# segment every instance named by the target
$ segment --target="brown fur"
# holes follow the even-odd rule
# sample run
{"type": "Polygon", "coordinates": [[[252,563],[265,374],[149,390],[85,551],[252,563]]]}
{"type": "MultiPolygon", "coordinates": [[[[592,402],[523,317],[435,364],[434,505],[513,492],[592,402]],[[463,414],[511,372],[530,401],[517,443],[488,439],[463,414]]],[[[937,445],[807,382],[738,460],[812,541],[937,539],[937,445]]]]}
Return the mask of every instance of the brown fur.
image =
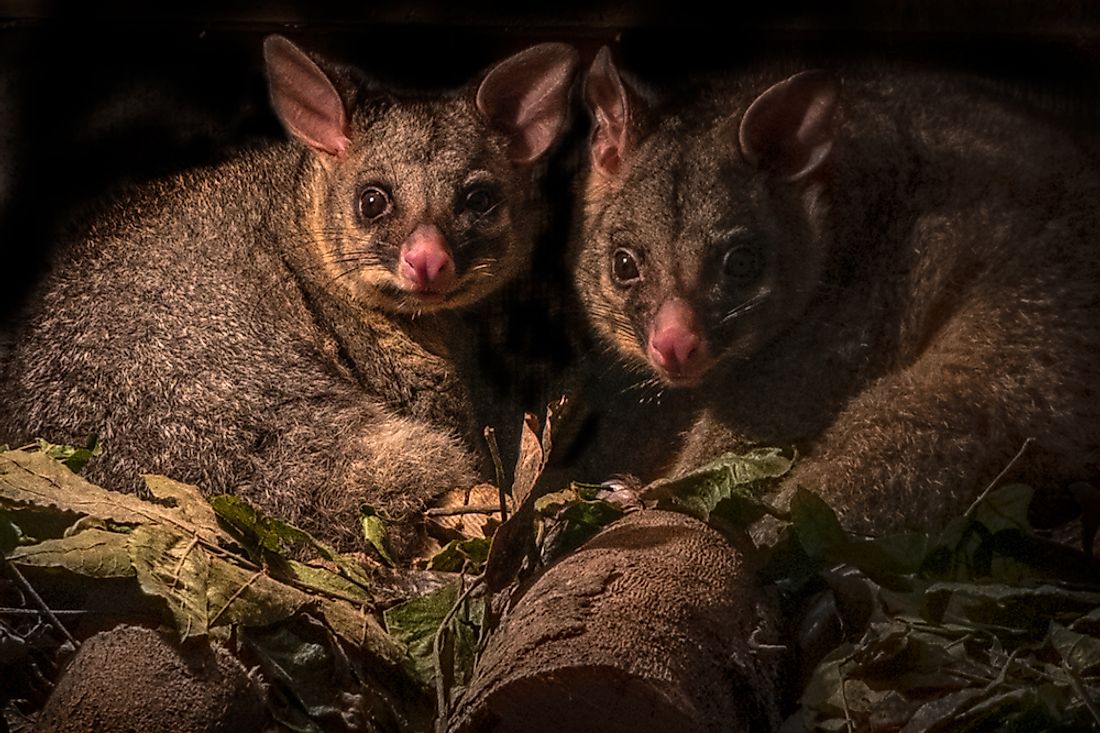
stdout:
{"type": "MultiPolygon", "coordinates": [[[[0,382],[0,439],[17,444],[39,435],[56,442],[79,442],[97,432],[106,451],[88,467],[88,478],[111,488],[139,490],[141,473],[158,472],[197,484],[209,493],[236,492],[268,511],[337,541],[356,537],[356,509],[365,502],[399,518],[452,487],[474,484],[478,474],[471,439],[482,427],[458,371],[476,353],[463,311],[523,270],[541,219],[533,165],[513,163],[511,133],[479,111],[472,89],[431,97],[374,90],[353,70],[322,63],[347,112],[345,149],[338,157],[294,142],[241,153],[224,164],[156,183],[115,204],[61,254],[26,312],[0,382]],[[418,222],[434,222],[454,249],[458,285],[446,297],[423,303],[393,285],[399,246],[418,222]],[[355,218],[360,186],[382,180],[394,199],[393,215],[368,224],[355,218]],[[491,186],[499,198],[492,212],[479,218],[455,205],[473,177],[491,186]]],[[[289,70],[313,69],[304,88],[316,90],[319,68],[281,38],[274,49],[294,61],[289,70]]],[[[572,72],[573,51],[552,47],[564,74],[572,72]]]]}
{"type": "MultiPolygon", "coordinates": [[[[799,484],[824,495],[855,529],[881,531],[897,527],[926,527],[961,509],[1006,465],[1028,437],[1036,439],[1014,475],[1042,486],[1095,476],[1100,465],[1100,263],[1095,251],[1100,242],[1100,181],[1090,156],[1056,125],[1011,100],[1001,100],[960,78],[899,70],[841,72],[828,158],[808,175],[790,181],[746,151],[738,131],[749,104],[788,74],[766,67],[665,102],[627,88],[627,125],[614,166],[590,165],[574,262],[576,283],[596,329],[630,362],[660,381],[646,354],[647,330],[660,304],[675,296],[691,302],[713,363],[693,385],[683,385],[701,409],[682,443],[664,456],[679,473],[730,449],[751,444],[797,445],[803,459],[781,490],[785,501],[799,484]],[[730,231],[761,244],[766,264],[753,293],[731,294],[721,280],[721,253],[730,231]],[[644,252],[642,281],[626,289],[611,283],[610,255],[625,243],[644,252]],[[755,292],[765,293],[757,306],[722,320],[755,292]]],[[[610,89],[599,60],[589,80],[590,106],[610,89]]]]}

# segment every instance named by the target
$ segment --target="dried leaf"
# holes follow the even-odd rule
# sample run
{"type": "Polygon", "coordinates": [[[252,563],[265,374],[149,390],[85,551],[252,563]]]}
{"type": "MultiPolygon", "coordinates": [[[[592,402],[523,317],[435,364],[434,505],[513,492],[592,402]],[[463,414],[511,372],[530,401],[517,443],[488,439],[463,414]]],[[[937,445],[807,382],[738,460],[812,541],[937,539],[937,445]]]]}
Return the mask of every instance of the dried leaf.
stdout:
{"type": "Polygon", "coordinates": [[[513,499],[517,506],[522,504],[527,498],[535,486],[545,465],[546,457],[543,448],[543,444],[538,435],[538,419],[534,414],[526,413],[524,419],[524,423],[521,432],[519,451],[513,477],[512,492],[513,499]]]}
{"type": "Polygon", "coordinates": [[[248,569],[213,555],[195,538],[182,536],[167,528],[150,525],[136,528],[130,535],[130,556],[143,592],[165,599],[182,639],[206,634],[214,626],[237,624],[251,626],[272,624],[287,618],[313,599],[305,593],[272,578],[261,571],[248,569]]]}
{"type": "Polygon", "coordinates": [[[26,506],[58,510],[93,517],[116,524],[138,524],[150,522],[167,522],[177,525],[177,519],[171,510],[143,500],[135,496],[109,491],[90,483],[72,472],[62,464],[41,453],[9,451],[0,455],[0,503],[14,507],[26,506]]]}
{"type": "Polygon", "coordinates": [[[332,600],[324,600],[319,604],[325,623],[346,642],[371,655],[372,659],[381,661],[392,667],[407,665],[409,661],[406,649],[386,632],[377,618],[363,608],[344,601],[332,600]]]}
{"type": "Polygon", "coordinates": [[[129,557],[129,536],[124,533],[88,529],[73,535],[58,539],[50,539],[31,545],[16,548],[8,557],[11,562],[24,566],[63,568],[72,572],[96,578],[132,577],[136,574],[129,557]]]}
{"type": "Polygon", "coordinates": [[[1051,627],[1050,638],[1052,644],[1072,672],[1078,675],[1091,675],[1100,673],[1100,639],[1076,632],[1057,623],[1053,623],[1051,627]]]}
{"type": "MultiPolygon", "coordinates": [[[[501,523],[500,511],[491,514],[483,513],[471,513],[448,515],[432,515],[430,520],[446,530],[454,531],[466,538],[477,537],[488,537],[501,523]]],[[[499,507],[500,493],[498,487],[484,482],[467,489],[454,489],[445,494],[433,504],[433,509],[455,509],[471,506],[490,506],[499,507]]],[[[516,508],[514,502],[508,501],[509,514],[516,508]]]]}
{"type": "Polygon", "coordinates": [[[174,617],[176,627],[184,640],[192,636],[201,636],[207,633],[211,615],[208,593],[210,568],[209,558],[196,539],[183,536],[168,528],[155,525],[144,525],[135,529],[129,536],[129,551],[141,588],[145,593],[163,598],[174,617]]]}
{"type": "Polygon", "coordinates": [[[209,502],[195,486],[175,481],[160,475],[150,474],[144,476],[145,483],[152,495],[158,499],[172,501],[176,505],[170,509],[178,513],[180,524],[187,526],[202,539],[212,544],[216,544],[223,539],[229,539],[218,523],[216,514],[209,502]]]}

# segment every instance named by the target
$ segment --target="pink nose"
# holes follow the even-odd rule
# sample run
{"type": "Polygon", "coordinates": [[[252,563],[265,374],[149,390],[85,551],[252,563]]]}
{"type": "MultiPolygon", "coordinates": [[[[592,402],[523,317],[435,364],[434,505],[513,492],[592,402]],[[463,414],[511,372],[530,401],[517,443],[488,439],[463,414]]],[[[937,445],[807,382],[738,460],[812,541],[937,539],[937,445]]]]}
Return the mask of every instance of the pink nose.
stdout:
{"type": "Polygon", "coordinates": [[[400,252],[399,271],[399,279],[406,290],[427,293],[447,293],[455,283],[455,266],[447,242],[440,230],[433,224],[420,224],[410,235],[402,245],[400,252]]]}
{"type": "Polygon", "coordinates": [[[674,378],[691,378],[699,375],[705,366],[707,351],[705,342],[699,334],[694,311],[687,302],[679,298],[673,298],[661,305],[652,323],[648,345],[648,354],[651,361],[659,370],[674,378]]]}

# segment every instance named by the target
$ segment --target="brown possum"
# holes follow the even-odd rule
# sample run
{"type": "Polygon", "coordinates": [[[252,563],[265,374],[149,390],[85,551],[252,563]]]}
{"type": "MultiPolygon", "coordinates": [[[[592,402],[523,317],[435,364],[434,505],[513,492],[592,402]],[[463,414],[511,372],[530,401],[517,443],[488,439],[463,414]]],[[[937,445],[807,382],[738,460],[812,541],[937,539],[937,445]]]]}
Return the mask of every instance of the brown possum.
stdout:
{"type": "Polygon", "coordinates": [[[112,488],[138,490],[142,472],[159,472],[198,484],[209,493],[232,492],[330,539],[353,537],[356,508],[367,502],[395,516],[421,507],[440,492],[477,479],[470,435],[479,428],[457,364],[472,350],[461,314],[522,272],[542,221],[537,164],[559,135],[567,114],[577,54],[562,43],[534,46],[497,64],[468,88],[446,95],[420,95],[375,88],[357,70],[312,58],[283,37],[273,36],[264,45],[272,103],[292,141],[242,152],[223,164],[160,181],[116,202],[60,254],[23,316],[0,380],[0,438],[14,444],[37,436],[70,443],[98,433],[106,451],[88,469],[89,478],[112,488]]]}
{"type": "Polygon", "coordinates": [[[1100,466],[1100,178],[1086,148],[1051,120],[952,74],[898,68],[788,71],[770,65],[704,83],[673,97],[655,97],[624,82],[605,48],[588,72],[584,95],[595,122],[572,268],[593,327],[618,354],[664,387],[692,395],[694,424],[662,459],[668,471],[678,474],[725,451],[754,444],[796,446],[803,458],[781,488],[782,501],[799,485],[819,492],[839,510],[850,527],[865,530],[926,526],[969,502],[1033,438],[1014,475],[1042,486],[1093,477],[1100,466]]]}

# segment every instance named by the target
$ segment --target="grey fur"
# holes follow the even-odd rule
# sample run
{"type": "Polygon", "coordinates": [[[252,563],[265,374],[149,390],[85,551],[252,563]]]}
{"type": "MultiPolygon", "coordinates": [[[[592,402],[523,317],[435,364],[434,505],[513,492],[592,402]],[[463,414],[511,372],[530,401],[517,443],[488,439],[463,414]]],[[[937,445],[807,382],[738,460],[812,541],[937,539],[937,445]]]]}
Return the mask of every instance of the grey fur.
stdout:
{"type": "Polygon", "coordinates": [[[800,485],[824,494],[852,527],[867,530],[929,526],[960,510],[1005,466],[1029,436],[1036,440],[1014,475],[1044,488],[1097,475],[1100,464],[1100,263],[1095,254],[1100,241],[1100,185],[1095,162],[1069,134],[1009,99],[1001,99],[963,78],[896,69],[841,72],[833,149],[815,174],[791,183],[751,163],[739,146],[738,129],[748,104],[788,74],[771,66],[701,86],[674,105],[630,91],[631,110],[621,174],[608,176],[592,169],[585,182],[582,230],[573,256],[577,285],[594,325],[625,360],[658,379],[646,357],[646,330],[661,302],[678,295],[693,304],[715,363],[689,392],[698,406],[694,426],[661,457],[672,472],[682,472],[726,450],[750,444],[796,445],[804,458],[781,492],[785,500],[800,485]],[[768,244],[761,304],[727,319],[745,299],[723,292],[714,245],[731,229],[747,232],[768,244]],[[624,241],[645,251],[644,281],[627,290],[610,282],[610,254],[624,241]]]}
{"type": "MultiPolygon", "coordinates": [[[[396,517],[417,509],[448,488],[471,485],[478,477],[470,438],[479,427],[457,365],[473,350],[461,311],[522,271],[541,217],[532,167],[512,165],[507,156],[508,137],[476,111],[472,88],[447,96],[425,97],[370,90],[354,70],[325,65],[348,109],[347,156],[340,162],[294,142],[240,153],[222,165],[183,173],[116,202],[62,252],[20,321],[16,344],[0,379],[0,439],[17,444],[39,435],[56,442],[79,442],[97,432],[106,451],[88,467],[88,478],[113,489],[139,490],[141,473],[158,472],[197,484],[209,493],[235,492],[264,509],[346,545],[356,534],[355,510],[367,502],[396,517]],[[399,244],[420,221],[434,221],[456,248],[461,284],[455,297],[428,307],[383,284],[391,281],[399,244]],[[455,211],[455,195],[472,171],[498,185],[501,201],[491,222],[471,223],[455,211]],[[375,179],[386,181],[398,206],[383,226],[368,229],[354,217],[358,186],[375,179]],[[463,250],[462,236],[487,240],[463,250]]],[[[573,51],[561,48],[562,59],[572,67],[573,51]]]]}

